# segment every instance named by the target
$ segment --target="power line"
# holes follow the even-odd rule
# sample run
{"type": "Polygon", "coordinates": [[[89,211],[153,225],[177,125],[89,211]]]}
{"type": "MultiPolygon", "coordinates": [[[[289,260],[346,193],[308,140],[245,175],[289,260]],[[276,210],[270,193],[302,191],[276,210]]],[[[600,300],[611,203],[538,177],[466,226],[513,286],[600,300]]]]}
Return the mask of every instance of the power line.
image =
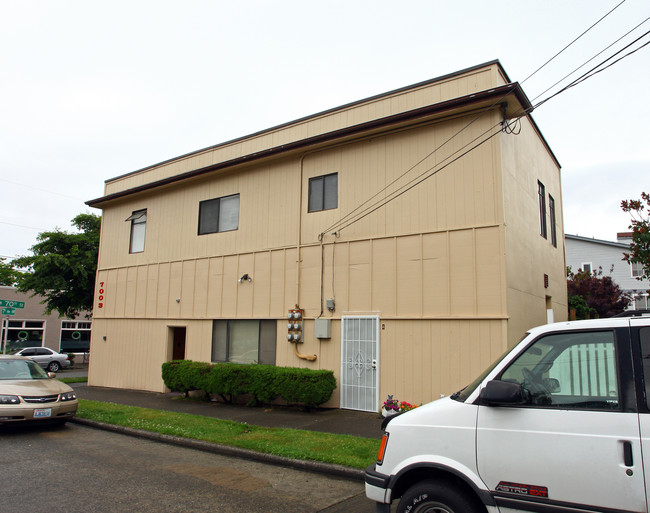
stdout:
{"type": "MultiPolygon", "coordinates": [[[[341,220],[333,226],[341,230],[359,221],[380,208],[409,191],[421,183],[439,172],[491,139],[507,127],[503,126],[502,129],[495,132],[473,146],[443,166],[436,170],[437,164],[427,169],[417,177],[409,182],[408,187],[404,186],[391,194],[391,196],[383,201],[374,203],[366,208],[358,215],[346,221],[341,220]]],[[[620,58],[601,69],[597,69],[623,51],[629,48],[650,33],[650,30],[612,55],[584,74],[576,79],[561,90],[545,99],[537,104],[526,109],[522,109],[516,116],[515,123],[534,109],[539,107],[551,99],[571,88],[581,83],[635,53],[646,46],[650,44],[650,41],[620,57],[620,58]]],[[[494,125],[472,141],[473,142],[495,128],[498,125],[494,125]]],[[[586,62],[590,62],[595,57],[593,57],[586,62]]],[[[470,124],[476,121],[472,120],[470,124]]],[[[432,154],[432,151],[426,158],[432,154]]],[[[583,65],[576,69],[580,69],[583,65]]]]}
{"type": "Polygon", "coordinates": [[[533,102],[535,100],[547,92],[570,76],[580,69],[587,65],[587,64],[606,51],[624,38],[649,21],[650,17],[648,17],[640,23],[624,34],[580,66],[576,68],[562,78],[533,98],[533,102]]]}
{"type": "Polygon", "coordinates": [[[0,224],[3,224],[17,227],[34,230],[39,231],[41,230],[38,228],[12,223],[1,221],[0,220],[0,224]]]}
{"type": "Polygon", "coordinates": [[[635,53],[650,44],[650,40],[636,49],[632,50],[615,61],[606,66],[601,69],[597,69],[602,66],[607,62],[642,39],[650,34],[649,30],[642,35],[598,64],[594,67],[557,92],[535,105],[536,108],[542,105],[551,99],[571,88],[581,83],[595,75],[609,68],[615,64],[635,53]]]}
{"type": "Polygon", "coordinates": [[[24,184],[3,178],[0,178],[0,182],[1,181],[27,188],[33,190],[35,190],[46,193],[80,201],[86,201],[83,199],[72,196],[56,192],[49,190],[36,187],[29,185],[24,184]]]}
{"type": "MultiPolygon", "coordinates": [[[[362,203],[357,207],[342,217],[336,222],[325,229],[321,233],[319,237],[320,239],[325,233],[333,231],[337,226],[343,225],[348,226],[347,220],[352,218],[361,208],[362,212],[376,204],[376,203],[365,208],[364,206],[391,187],[434,154],[446,145],[488,112],[496,106],[500,104],[507,95],[507,93],[492,104],[471,120],[468,123],[425,156],[395,179],[362,203]]],[[[521,82],[522,84],[529,79],[546,66],[581,38],[606,18],[627,0],[623,0],[607,13],[585,30],[577,37],[538,68],[521,82]]],[[[402,187],[407,186],[431,169],[430,167],[428,170],[413,179],[402,187]]],[[[592,60],[599,54],[604,52],[609,46],[591,59],[592,60]]],[[[574,74],[575,70],[567,76],[574,74]]],[[[619,39],[630,33],[629,32],[623,36],[619,39]]],[[[451,155],[458,153],[459,150],[451,155]]],[[[565,76],[560,82],[566,78],[565,76]]],[[[556,82],[551,88],[557,84],[556,82]]]]}
{"type": "Polygon", "coordinates": [[[538,68],[521,82],[522,84],[528,80],[561,54],[581,38],[592,29],[606,18],[627,0],[623,0],[607,13],[594,23],[581,34],[572,41],[547,61],[543,65],[538,68]]]}

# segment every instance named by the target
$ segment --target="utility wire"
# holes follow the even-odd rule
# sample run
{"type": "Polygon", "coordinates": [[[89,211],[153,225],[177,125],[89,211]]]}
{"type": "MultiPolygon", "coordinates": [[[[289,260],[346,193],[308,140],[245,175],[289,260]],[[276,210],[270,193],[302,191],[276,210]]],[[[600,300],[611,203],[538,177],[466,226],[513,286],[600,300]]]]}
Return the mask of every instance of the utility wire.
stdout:
{"type": "Polygon", "coordinates": [[[11,184],[16,185],[30,189],[35,190],[46,193],[80,201],[85,201],[85,200],[72,196],[56,192],[49,190],[39,188],[29,185],[24,184],[3,178],[0,178],[0,181],[6,182],[11,184]]]}
{"type": "MultiPolygon", "coordinates": [[[[368,203],[391,187],[418,166],[446,145],[497,105],[501,103],[508,93],[507,93],[492,104],[471,120],[468,123],[425,156],[399,176],[347,214],[340,218],[337,222],[323,230],[319,236],[321,240],[324,234],[330,232],[342,224],[349,227],[349,224],[345,224],[349,218],[353,218],[356,213],[360,210],[365,211],[364,205],[368,203]]],[[[532,77],[575,43],[624,3],[627,0],[622,1],[583,32],[521,82],[522,84],[532,77]]],[[[418,179],[420,175],[401,187],[406,186],[414,180],[418,179]]],[[[591,60],[608,48],[606,48],[598,54],[590,59],[591,60]]],[[[567,76],[574,74],[575,70],[567,76]]],[[[551,88],[558,84],[556,82],[551,88]]],[[[423,172],[428,172],[431,168],[423,172]]],[[[540,97],[542,93],[535,98],[540,97]]],[[[565,76],[560,82],[566,78],[565,76]]]]}
{"type": "Polygon", "coordinates": [[[522,84],[531,78],[547,65],[580,39],[587,33],[622,5],[627,0],[622,0],[622,1],[582,33],[547,61],[543,65],[538,68],[521,82],[522,84]]]}
{"type": "Polygon", "coordinates": [[[606,47],[598,53],[581,65],[569,73],[549,87],[534,97],[532,101],[534,101],[541,96],[566,79],[600,55],[637,29],[641,26],[649,21],[650,17],[648,17],[640,23],[606,47]]]}
{"type": "Polygon", "coordinates": [[[642,35],[624,47],[619,50],[597,65],[579,77],[557,92],[536,104],[535,107],[539,107],[554,97],[579,84],[619,62],[625,58],[635,53],[649,44],[650,44],[650,40],[639,47],[629,52],[610,64],[601,69],[597,69],[602,66],[607,62],[642,39],[650,34],[649,30],[642,35]]]}
{"type": "Polygon", "coordinates": [[[0,220],[0,224],[3,224],[17,227],[35,230],[37,231],[41,230],[38,228],[12,223],[1,221],[0,220]]]}
{"type": "MultiPolygon", "coordinates": [[[[408,187],[397,191],[383,202],[376,203],[368,207],[359,215],[345,222],[339,224],[338,230],[341,230],[359,221],[380,208],[414,188],[416,186],[428,179],[491,139],[502,131],[498,130],[473,146],[437,170],[436,165],[428,169],[420,175],[415,183],[411,181],[408,187]]],[[[561,90],[547,98],[537,104],[526,109],[521,109],[516,118],[515,123],[534,109],[539,107],[551,99],[571,88],[579,84],[610,67],[633,54],[648,45],[650,41],[620,57],[620,58],[601,69],[597,69],[617,55],[631,46],[650,33],[650,30],[631,43],[603,61],[586,73],[576,79],[561,90]]],[[[495,128],[495,124],[471,142],[473,142],[495,128]]]]}

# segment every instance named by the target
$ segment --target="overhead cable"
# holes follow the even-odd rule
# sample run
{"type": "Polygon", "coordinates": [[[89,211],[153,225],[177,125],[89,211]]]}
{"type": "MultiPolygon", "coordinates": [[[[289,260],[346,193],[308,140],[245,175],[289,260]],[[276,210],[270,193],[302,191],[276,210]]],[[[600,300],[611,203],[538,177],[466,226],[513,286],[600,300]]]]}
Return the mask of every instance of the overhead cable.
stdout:
{"type": "MultiPolygon", "coordinates": [[[[476,116],[460,129],[416,163],[411,166],[403,173],[363,202],[332,225],[323,230],[319,236],[320,239],[324,234],[340,228],[336,228],[342,225],[349,226],[348,220],[354,217],[359,210],[365,211],[367,208],[371,208],[375,203],[369,207],[363,207],[392,186],[459,135],[493,108],[501,103],[507,95],[506,93],[492,104],[476,116]]],[[[546,66],[606,18],[627,0],[623,0],[589,27],[578,36],[521,82],[522,84],[546,66]]],[[[631,32],[647,21],[647,19],[611,45],[589,60],[591,60],[631,32]]],[[[413,180],[417,180],[423,174],[421,174],[402,187],[408,186],[413,180]]],[[[431,169],[427,169],[424,173],[428,172],[431,169]]],[[[575,71],[566,76],[569,76],[575,72],[575,71]]]]}
{"type": "MultiPolygon", "coordinates": [[[[385,200],[376,202],[367,207],[358,215],[346,220],[342,219],[332,227],[340,231],[368,216],[368,215],[396,199],[466,155],[501,132],[503,128],[496,131],[468,149],[443,166],[436,170],[437,164],[429,168],[400,189],[391,193],[385,200]]],[[[516,115],[515,123],[534,109],[539,107],[560,94],[601,72],[633,54],[648,45],[650,41],[631,51],[601,69],[598,68],[649,34],[650,30],[585,73],[557,92],[533,106],[519,111],[516,115]]],[[[461,148],[461,150],[498,126],[495,124],[472,141],[461,148]]],[[[461,151],[457,150],[452,156],[461,151]]],[[[354,210],[359,211],[361,206],[354,210]]],[[[431,156],[432,152],[424,158],[431,156]]],[[[476,121],[472,120],[470,124],[476,121]]]]}

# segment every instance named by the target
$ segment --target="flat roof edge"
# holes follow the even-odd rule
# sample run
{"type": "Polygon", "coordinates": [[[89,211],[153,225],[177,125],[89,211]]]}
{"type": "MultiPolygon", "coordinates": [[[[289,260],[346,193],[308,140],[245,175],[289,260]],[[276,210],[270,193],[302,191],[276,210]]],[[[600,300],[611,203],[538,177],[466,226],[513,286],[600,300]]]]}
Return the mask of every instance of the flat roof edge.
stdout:
{"type": "Polygon", "coordinates": [[[511,82],[498,58],[490,61],[437,77],[368,97],[312,114],[268,128],[229,140],[173,157],[151,165],[107,179],[104,183],[108,183],[117,180],[182,159],[207,151],[212,150],[248,139],[260,136],[289,126],[330,114],[339,110],[347,109],[364,103],[378,100],[382,98],[401,93],[412,89],[416,89],[471,72],[494,65],[498,66],[508,82],[511,82]]]}
{"type": "Polygon", "coordinates": [[[530,104],[519,84],[515,83],[510,83],[495,88],[419,108],[336,130],[308,138],[298,140],[291,143],[269,148],[256,153],[243,155],[234,159],[213,164],[202,168],[196,169],[127,189],[84,202],[87,206],[99,208],[102,203],[118,199],[187,179],[193,178],[207,173],[282,153],[325,142],[346,137],[385,126],[441,113],[465,106],[496,99],[495,105],[504,100],[509,96],[514,95],[517,101],[525,109],[530,109],[530,104]]]}

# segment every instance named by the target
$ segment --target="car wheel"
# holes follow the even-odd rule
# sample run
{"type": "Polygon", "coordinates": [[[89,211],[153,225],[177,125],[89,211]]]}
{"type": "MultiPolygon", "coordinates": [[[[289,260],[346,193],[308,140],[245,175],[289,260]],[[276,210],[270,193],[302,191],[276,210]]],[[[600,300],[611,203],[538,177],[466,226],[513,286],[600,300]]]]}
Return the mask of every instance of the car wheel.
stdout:
{"type": "Polygon", "coordinates": [[[48,371],[52,372],[56,372],[55,373],[59,371],[61,367],[59,363],[55,361],[52,361],[48,366],[48,371]]]}
{"type": "Polygon", "coordinates": [[[448,485],[432,481],[425,481],[416,484],[409,488],[400,500],[396,513],[479,513],[481,510],[476,504],[472,497],[468,497],[458,490],[448,485]]]}

